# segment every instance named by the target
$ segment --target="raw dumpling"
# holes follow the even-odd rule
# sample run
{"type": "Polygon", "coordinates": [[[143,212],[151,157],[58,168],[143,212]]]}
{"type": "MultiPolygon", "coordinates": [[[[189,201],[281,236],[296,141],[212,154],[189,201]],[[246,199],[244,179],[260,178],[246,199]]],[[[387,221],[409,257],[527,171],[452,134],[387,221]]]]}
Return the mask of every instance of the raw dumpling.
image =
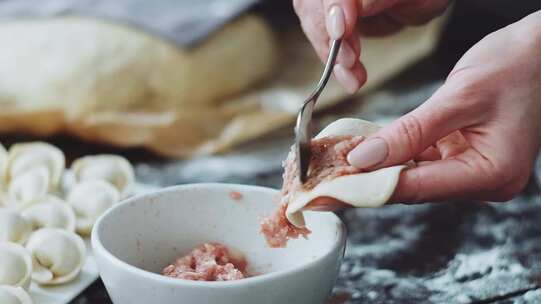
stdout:
{"type": "MultiPolygon", "coordinates": [[[[286,215],[289,221],[294,225],[298,227],[305,227],[304,218],[302,214],[302,209],[312,201],[319,197],[330,197],[355,207],[378,207],[386,203],[393,193],[398,182],[400,173],[406,166],[394,166],[365,173],[358,173],[340,176],[329,179],[322,180],[309,190],[303,190],[302,186],[298,187],[294,185],[283,185],[296,189],[290,193],[286,215]]],[[[315,139],[349,136],[357,137],[362,136],[367,137],[376,132],[380,127],[370,122],[358,119],[347,118],[335,121],[328,126],[315,137],[315,139]]]]}
{"type": "Polygon", "coordinates": [[[34,200],[43,196],[48,192],[50,183],[50,176],[46,167],[42,165],[30,169],[17,175],[9,184],[6,202],[8,206],[21,210],[34,200]]]}
{"type": "Polygon", "coordinates": [[[81,234],[86,235],[90,234],[94,223],[100,215],[119,201],[119,191],[109,183],[105,181],[97,180],[89,180],[76,185],[69,194],[67,201],[74,208],[77,219],[76,231],[81,234]]]}
{"type": "Polygon", "coordinates": [[[7,285],[15,287],[21,287],[25,289],[29,289],[32,270],[32,261],[31,256],[25,248],[18,244],[5,242],[7,243],[0,243],[0,285],[7,285]]]}
{"type": "Polygon", "coordinates": [[[0,242],[11,242],[13,243],[24,244],[30,235],[32,231],[31,223],[16,212],[5,208],[0,208],[0,242]]]}
{"type": "Polygon", "coordinates": [[[32,142],[28,143],[16,144],[11,147],[8,154],[8,158],[4,177],[5,183],[9,185],[15,178],[37,167],[45,167],[49,175],[50,183],[49,187],[56,188],[59,184],[60,180],[65,167],[65,157],[62,151],[56,147],[50,144],[42,142],[32,142]]]}
{"type": "Polygon", "coordinates": [[[127,194],[134,183],[134,171],[132,166],[129,161],[122,157],[117,155],[98,155],[94,156],[89,156],[81,158],[75,161],[72,166],[72,169],[78,182],[90,180],[104,180],[109,182],[117,188],[119,192],[123,195],[127,194]]]}
{"type": "Polygon", "coordinates": [[[5,304],[34,304],[30,296],[23,288],[19,287],[14,287],[6,285],[0,285],[0,303],[5,304]]]}
{"type": "Polygon", "coordinates": [[[40,284],[47,285],[55,285],[65,283],[74,279],[80,272],[84,264],[86,252],[85,244],[81,237],[74,233],[69,231],[56,228],[44,228],[34,232],[28,241],[26,247],[32,258],[33,268],[32,279],[40,284]]]}
{"type": "Polygon", "coordinates": [[[28,220],[31,224],[33,229],[48,228],[58,228],[67,230],[75,233],[76,221],[76,217],[73,208],[62,200],[52,195],[46,195],[33,201],[30,206],[25,209],[22,213],[22,216],[28,220]]]}

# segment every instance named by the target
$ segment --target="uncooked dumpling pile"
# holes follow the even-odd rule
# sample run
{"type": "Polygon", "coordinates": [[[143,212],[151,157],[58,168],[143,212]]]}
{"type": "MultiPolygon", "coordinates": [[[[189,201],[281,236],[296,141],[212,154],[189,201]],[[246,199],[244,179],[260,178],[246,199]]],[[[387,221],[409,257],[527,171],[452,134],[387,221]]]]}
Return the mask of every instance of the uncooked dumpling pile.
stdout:
{"type": "Polygon", "coordinates": [[[386,203],[394,192],[401,172],[406,166],[395,166],[368,172],[363,172],[351,166],[347,161],[347,154],[365,138],[376,132],[380,127],[364,120],[347,118],[338,120],[330,124],[313,139],[311,144],[312,156],[308,173],[308,179],[305,184],[301,184],[298,178],[294,151],[293,148],[284,164],[284,182],[282,192],[282,204],[274,216],[264,220],[262,224],[262,231],[271,247],[284,247],[288,239],[296,238],[300,235],[306,236],[306,233],[298,233],[306,230],[303,212],[304,208],[317,198],[332,198],[353,207],[379,207],[386,203]]]}
{"type": "Polygon", "coordinates": [[[81,271],[85,262],[86,248],[82,237],[88,236],[97,218],[124,197],[130,195],[135,181],[132,165],[125,158],[115,155],[103,155],[89,156],[76,160],[70,170],[66,170],[65,157],[62,151],[54,146],[43,142],[32,142],[12,145],[8,152],[0,143],[0,303],[26,304],[33,303],[28,293],[31,280],[40,285],[57,285],[69,282],[76,278],[81,271]]]}

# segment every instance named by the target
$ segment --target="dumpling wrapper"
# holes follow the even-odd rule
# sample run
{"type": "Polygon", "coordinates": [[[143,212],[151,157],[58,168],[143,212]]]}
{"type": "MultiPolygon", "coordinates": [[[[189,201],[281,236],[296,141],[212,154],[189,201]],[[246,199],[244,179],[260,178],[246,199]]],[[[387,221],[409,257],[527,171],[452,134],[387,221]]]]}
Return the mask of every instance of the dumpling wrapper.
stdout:
{"type": "Polygon", "coordinates": [[[29,237],[32,231],[32,226],[30,222],[15,211],[4,208],[0,208],[0,242],[9,242],[21,244],[25,243],[29,237]]]}
{"type": "Polygon", "coordinates": [[[95,222],[99,216],[119,201],[120,197],[118,190],[108,182],[100,180],[90,180],[79,183],[72,189],[68,195],[67,201],[74,209],[76,216],[76,232],[83,235],[89,235],[95,222]]]}
{"type": "Polygon", "coordinates": [[[18,244],[6,242],[4,243],[0,243],[0,285],[6,285],[14,287],[21,287],[27,290],[29,289],[32,270],[32,261],[31,256],[25,248],[18,244]]]}
{"type": "Polygon", "coordinates": [[[80,272],[84,264],[86,255],[86,249],[83,239],[75,233],[66,230],[55,228],[44,228],[34,232],[31,236],[26,245],[26,249],[31,253],[33,269],[32,274],[32,279],[38,283],[44,285],[56,285],[69,282],[76,278],[80,272]]]}
{"type": "Polygon", "coordinates": [[[32,298],[30,296],[27,291],[20,287],[14,287],[6,285],[0,285],[0,303],[5,304],[33,304],[32,298]]]}
{"type": "Polygon", "coordinates": [[[135,176],[133,167],[128,160],[121,156],[104,154],[102,155],[88,156],[77,159],[72,166],[72,170],[76,178],[77,182],[92,180],[104,180],[114,185],[123,196],[129,193],[131,187],[133,187],[135,176]]]}
{"type": "MultiPolygon", "coordinates": [[[[302,211],[304,207],[317,198],[324,197],[330,197],[355,207],[379,207],[385,204],[389,200],[395,189],[401,172],[406,166],[402,165],[380,169],[370,172],[340,176],[329,180],[324,180],[308,191],[299,190],[291,194],[288,206],[286,212],[287,219],[294,225],[298,227],[305,227],[305,222],[302,211]]],[[[330,124],[315,137],[317,139],[333,136],[363,136],[368,137],[377,131],[380,127],[373,123],[364,120],[351,118],[344,118],[336,121],[330,124]]]]}
{"type": "Polygon", "coordinates": [[[21,212],[22,216],[30,222],[33,229],[36,230],[42,228],[58,228],[67,230],[75,233],[76,221],[75,213],[72,207],[62,200],[52,195],[46,195],[33,201],[30,205],[21,212]]]}
{"type": "Polygon", "coordinates": [[[31,142],[27,143],[15,144],[9,149],[6,167],[4,173],[4,182],[8,185],[17,177],[37,167],[45,167],[47,170],[49,175],[50,183],[49,187],[54,188],[58,187],[65,168],[65,157],[62,151],[58,148],[48,143],[42,142],[31,142]]]}
{"type": "Polygon", "coordinates": [[[50,177],[47,168],[43,165],[30,169],[17,175],[10,183],[8,189],[6,201],[7,205],[18,210],[22,210],[33,201],[45,195],[49,191],[50,185],[50,177]]]}

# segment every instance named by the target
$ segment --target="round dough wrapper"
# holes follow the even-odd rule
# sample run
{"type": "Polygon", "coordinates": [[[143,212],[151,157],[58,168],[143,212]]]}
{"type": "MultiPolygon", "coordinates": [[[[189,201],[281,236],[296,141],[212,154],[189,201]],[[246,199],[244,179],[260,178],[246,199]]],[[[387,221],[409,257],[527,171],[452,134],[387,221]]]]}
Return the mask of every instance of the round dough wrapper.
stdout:
{"type": "Polygon", "coordinates": [[[73,208],[64,201],[59,198],[52,195],[46,195],[33,201],[30,205],[22,211],[22,216],[30,222],[33,229],[35,230],[43,228],[58,228],[67,230],[75,233],[76,221],[76,217],[73,208]]]}
{"type": "Polygon", "coordinates": [[[25,248],[18,244],[5,242],[7,243],[0,243],[0,285],[8,285],[14,287],[21,287],[27,290],[29,289],[32,270],[32,261],[31,256],[25,248]]]}
{"type": "Polygon", "coordinates": [[[135,178],[133,167],[128,160],[121,156],[115,155],[98,155],[94,156],[87,156],[76,160],[71,167],[77,181],[100,180],[106,181],[114,185],[123,196],[129,193],[130,190],[133,186],[135,178]]]}
{"type": "Polygon", "coordinates": [[[44,228],[34,232],[31,236],[26,245],[27,250],[29,251],[32,258],[33,268],[32,275],[32,279],[38,283],[44,285],[57,285],[72,281],[80,272],[84,264],[86,255],[86,249],[83,239],[75,233],[66,230],[55,228],[44,228]]]}
{"type": "Polygon", "coordinates": [[[30,222],[24,218],[18,213],[12,210],[5,208],[0,208],[0,242],[10,242],[14,243],[23,244],[26,242],[32,231],[32,226],[30,222]]]}
{"type": "Polygon", "coordinates": [[[49,175],[50,188],[57,188],[59,184],[65,168],[65,157],[62,151],[53,145],[43,142],[31,142],[27,143],[15,144],[9,149],[7,162],[4,177],[5,183],[9,185],[11,181],[24,174],[30,170],[39,167],[45,167],[49,175]]]}
{"type": "Polygon", "coordinates": [[[89,235],[95,222],[101,214],[118,202],[120,197],[118,190],[108,182],[97,180],[91,180],[82,182],[74,187],[69,194],[67,200],[74,210],[77,218],[76,231],[83,235],[89,235]]]}
{"type": "Polygon", "coordinates": [[[45,166],[42,165],[37,167],[32,168],[16,176],[9,185],[8,189],[6,202],[8,206],[19,210],[23,209],[37,199],[44,196],[49,191],[50,177],[48,170],[45,166]]]}
{"type": "Polygon", "coordinates": [[[4,285],[0,285],[0,303],[5,304],[33,304],[32,298],[30,296],[27,291],[20,287],[15,287],[4,285]]]}
{"type": "MultiPolygon", "coordinates": [[[[338,200],[355,207],[378,207],[383,205],[389,200],[395,189],[399,179],[400,173],[406,166],[401,165],[381,169],[370,172],[341,176],[330,180],[324,180],[309,191],[298,191],[292,194],[286,212],[286,216],[291,223],[298,227],[304,227],[305,223],[302,209],[312,201],[317,198],[322,197],[330,197],[338,200]]],[[[363,136],[367,137],[376,132],[380,128],[377,125],[364,120],[351,118],[344,118],[336,121],[330,124],[315,137],[317,139],[332,136],[363,136]]]]}

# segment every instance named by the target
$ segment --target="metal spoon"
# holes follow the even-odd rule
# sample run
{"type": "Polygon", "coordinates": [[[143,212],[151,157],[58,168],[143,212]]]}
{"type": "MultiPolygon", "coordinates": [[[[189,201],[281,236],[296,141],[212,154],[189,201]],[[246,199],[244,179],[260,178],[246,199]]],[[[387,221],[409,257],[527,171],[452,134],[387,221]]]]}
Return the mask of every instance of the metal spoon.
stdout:
{"type": "Polygon", "coordinates": [[[300,179],[301,183],[305,183],[307,179],[309,166],[311,155],[310,142],[312,138],[311,127],[312,114],[316,103],[327,83],[332,73],[341,44],[341,39],[333,41],[322,76],[317,86],[311,95],[304,103],[298,114],[295,130],[296,136],[295,142],[296,146],[296,156],[298,175],[300,179]]]}

